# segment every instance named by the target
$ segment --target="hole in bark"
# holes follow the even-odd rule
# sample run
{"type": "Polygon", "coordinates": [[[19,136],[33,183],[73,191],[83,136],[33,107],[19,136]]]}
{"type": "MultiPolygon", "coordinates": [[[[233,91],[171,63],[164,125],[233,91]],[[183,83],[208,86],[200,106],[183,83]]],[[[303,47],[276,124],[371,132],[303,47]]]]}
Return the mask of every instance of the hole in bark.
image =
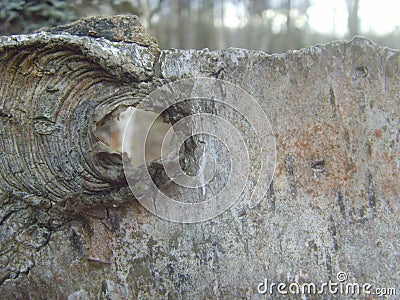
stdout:
{"type": "Polygon", "coordinates": [[[367,76],[368,75],[368,71],[367,67],[363,66],[360,66],[356,68],[356,73],[358,77],[363,77],[363,78],[367,76]]]}
{"type": "Polygon", "coordinates": [[[317,173],[322,173],[324,172],[326,168],[325,159],[317,159],[319,160],[312,161],[311,164],[311,169],[313,172],[315,178],[317,173]]]}
{"type": "MultiPolygon", "coordinates": [[[[149,111],[137,111],[134,120],[130,121],[129,120],[135,108],[131,107],[120,113],[118,119],[109,120],[97,128],[96,132],[96,136],[115,151],[122,152],[122,144],[125,132],[125,130],[130,131],[128,136],[138,136],[146,134],[147,129],[151,126],[149,133],[146,140],[146,152],[145,154],[146,162],[150,162],[161,157],[161,146],[164,138],[167,132],[172,126],[170,123],[164,123],[161,115],[157,117],[156,113],[149,111]],[[151,124],[156,117],[156,119],[152,125],[151,124]]],[[[143,155],[143,145],[136,144],[133,138],[131,145],[130,155],[133,165],[137,166],[141,163],[139,157],[143,155]]],[[[166,136],[167,150],[170,143],[170,136],[166,136]]]]}

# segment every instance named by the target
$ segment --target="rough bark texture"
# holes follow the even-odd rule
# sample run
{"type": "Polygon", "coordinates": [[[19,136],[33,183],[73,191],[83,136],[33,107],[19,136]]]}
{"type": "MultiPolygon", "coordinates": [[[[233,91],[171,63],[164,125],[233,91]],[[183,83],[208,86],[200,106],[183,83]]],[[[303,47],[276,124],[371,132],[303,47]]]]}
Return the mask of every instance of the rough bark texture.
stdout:
{"type": "MultiPolygon", "coordinates": [[[[1,38],[0,167],[1,190],[0,229],[0,293],[3,299],[133,299],[211,299],[266,298],[257,292],[257,285],[266,278],[275,282],[325,282],[336,277],[336,272],[345,271],[353,282],[370,283],[375,287],[396,287],[399,281],[400,225],[399,215],[400,175],[400,52],[380,47],[365,38],[356,38],[350,42],[340,42],[274,55],[242,49],[230,49],[218,51],[198,50],[158,50],[152,38],[147,37],[135,18],[91,19],[72,25],[27,36],[5,37],[1,38]],[[173,223],[154,216],[133,199],[123,177],[120,155],[97,143],[94,133],[96,126],[116,113],[121,106],[134,105],[154,88],[165,82],[196,76],[219,78],[239,85],[256,99],[267,114],[275,133],[277,152],[276,170],[268,193],[258,206],[250,208],[244,200],[210,221],[193,224],[173,223]]],[[[187,105],[168,111],[168,119],[178,119],[200,108],[187,105]]],[[[213,111],[231,119],[230,111],[221,107],[213,111]]],[[[202,147],[195,139],[191,148],[202,147]]],[[[252,189],[249,185],[244,193],[244,199],[252,189]]]]}

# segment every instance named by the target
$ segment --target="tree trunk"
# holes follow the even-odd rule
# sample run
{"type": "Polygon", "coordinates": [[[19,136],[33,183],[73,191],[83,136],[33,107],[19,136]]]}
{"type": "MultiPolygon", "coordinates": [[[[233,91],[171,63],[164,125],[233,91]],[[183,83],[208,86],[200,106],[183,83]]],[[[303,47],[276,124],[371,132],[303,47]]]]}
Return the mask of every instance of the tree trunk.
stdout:
{"type": "Polygon", "coordinates": [[[349,34],[350,38],[351,38],[359,34],[359,21],[358,14],[359,4],[359,0],[347,0],[348,18],[348,24],[349,34]]]}
{"type": "MultiPolygon", "coordinates": [[[[241,49],[215,50],[160,50],[134,17],[95,17],[30,35],[1,38],[0,169],[1,212],[0,293],[3,299],[165,299],[237,299],[280,298],[277,283],[292,284],[314,283],[319,290],[324,282],[369,284],[374,288],[396,288],[399,246],[399,174],[400,56],[399,51],[381,47],[364,38],[271,55],[261,52],[241,49]],[[112,150],[96,138],[96,128],[128,106],[137,106],[160,113],[165,104],[164,119],[174,125],[177,138],[189,133],[213,132],[215,136],[197,134],[184,140],[177,156],[183,171],[197,178],[200,185],[188,188],[173,182],[181,178],[167,176],[166,169],[175,161],[168,155],[162,169],[160,159],[148,164],[147,169],[157,188],[151,199],[147,198],[150,187],[145,167],[131,168],[127,156],[112,150]],[[159,190],[169,197],[186,203],[163,202],[159,190]],[[215,170],[214,177],[207,183],[208,170],[215,170]],[[190,122],[178,129],[186,116],[191,116],[190,122]]],[[[346,297],[325,289],[323,298],[346,297]]]]}

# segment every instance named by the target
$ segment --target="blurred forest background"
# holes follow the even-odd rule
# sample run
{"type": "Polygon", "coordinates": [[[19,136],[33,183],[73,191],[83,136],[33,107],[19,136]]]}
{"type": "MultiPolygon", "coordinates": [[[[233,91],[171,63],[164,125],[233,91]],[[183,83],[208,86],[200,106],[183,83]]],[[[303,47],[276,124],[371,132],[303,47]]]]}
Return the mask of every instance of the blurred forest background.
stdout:
{"type": "Polygon", "coordinates": [[[284,52],[289,49],[296,49],[337,39],[349,39],[353,36],[360,34],[368,36],[379,44],[400,49],[400,21],[396,25],[396,20],[400,18],[395,16],[400,10],[400,1],[392,0],[278,0],[113,0],[0,0],[0,34],[4,35],[28,33],[41,28],[67,23],[86,16],[99,15],[132,14],[139,15],[148,31],[157,38],[162,49],[172,48],[195,49],[207,48],[212,49],[221,49],[229,47],[239,47],[265,51],[269,53],[284,52]],[[392,18],[391,23],[386,24],[390,17],[390,11],[392,18]],[[382,24],[387,26],[382,28],[382,24]]]}

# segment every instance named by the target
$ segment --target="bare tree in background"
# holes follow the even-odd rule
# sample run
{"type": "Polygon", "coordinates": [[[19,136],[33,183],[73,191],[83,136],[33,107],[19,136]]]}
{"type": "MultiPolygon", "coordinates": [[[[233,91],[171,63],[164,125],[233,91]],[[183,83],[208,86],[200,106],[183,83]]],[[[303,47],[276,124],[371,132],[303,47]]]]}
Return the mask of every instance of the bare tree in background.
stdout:
{"type": "MultiPolygon", "coordinates": [[[[0,0],[0,35],[29,33],[40,28],[64,24],[83,17],[97,15],[133,14],[140,16],[142,22],[151,34],[157,38],[161,48],[180,48],[187,49],[196,48],[223,49],[229,47],[247,48],[269,52],[283,52],[290,49],[298,49],[309,45],[328,42],[341,37],[333,34],[319,32],[317,28],[311,28],[309,24],[308,10],[312,5],[311,0],[194,0],[42,0],[0,0]]],[[[347,20],[348,34],[347,39],[360,34],[360,19],[358,15],[360,0],[344,0],[347,6],[348,16],[347,20]]],[[[380,44],[395,48],[400,48],[400,30],[395,30],[385,36],[379,36],[372,31],[367,35],[380,44]]]]}
{"type": "Polygon", "coordinates": [[[287,7],[286,18],[287,16],[286,23],[287,30],[286,35],[286,42],[285,40],[286,48],[289,49],[290,49],[292,45],[291,46],[292,36],[292,32],[291,13],[291,0],[287,0],[286,9],[287,7]]]}
{"type": "Polygon", "coordinates": [[[359,19],[358,14],[359,4],[359,0],[347,0],[348,18],[348,23],[349,37],[352,37],[359,34],[359,19]]]}

